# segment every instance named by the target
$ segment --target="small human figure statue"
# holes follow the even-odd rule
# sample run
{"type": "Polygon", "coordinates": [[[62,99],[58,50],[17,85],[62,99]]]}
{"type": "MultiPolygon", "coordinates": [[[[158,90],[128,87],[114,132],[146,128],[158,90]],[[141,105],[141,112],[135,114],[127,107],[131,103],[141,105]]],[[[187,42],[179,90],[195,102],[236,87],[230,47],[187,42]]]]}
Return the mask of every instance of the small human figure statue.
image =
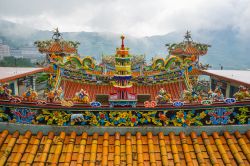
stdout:
{"type": "Polygon", "coordinates": [[[27,90],[26,95],[26,97],[30,97],[31,96],[32,88],[31,87],[27,90]]]}
{"type": "Polygon", "coordinates": [[[208,93],[208,98],[212,99],[213,100],[221,101],[224,100],[224,96],[221,90],[220,86],[216,86],[215,91],[214,89],[214,93],[211,89],[208,93]]]}
{"type": "Polygon", "coordinates": [[[5,84],[0,85],[0,98],[7,99],[11,97],[12,90],[8,88],[9,84],[7,83],[3,83],[5,84]]]}
{"type": "Polygon", "coordinates": [[[157,97],[156,95],[156,99],[157,103],[165,103],[173,101],[172,100],[171,95],[168,93],[167,93],[165,89],[161,88],[159,91],[157,97]]]}
{"type": "Polygon", "coordinates": [[[30,101],[28,102],[35,101],[36,100],[38,96],[37,92],[30,87],[26,92],[24,92],[22,96],[23,96],[23,100],[25,100],[30,101]]]}
{"type": "Polygon", "coordinates": [[[245,99],[250,98],[250,94],[248,90],[249,89],[243,86],[239,86],[239,88],[238,92],[237,92],[233,95],[236,99],[236,100],[240,101],[245,99]]]}
{"type": "Polygon", "coordinates": [[[63,91],[61,87],[58,89],[54,89],[48,92],[47,95],[47,101],[53,103],[51,102],[60,101],[63,99],[63,91]]]}
{"type": "Polygon", "coordinates": [[[79,93],[79,99],[82,100],[85,95],[84,90],[82,88],[79,93]]]}
{"type": "Polygon", "coordinates": [[[63,97],[63,91],[61,86],[59,89],[55,90],[54,94],[55,98],[55,101],[61,101],[61,100],[63,97]]]}
{"type": "Polygon", "coordinates": [[[80,91],[76,93],[74,99],[73,97],[73,101],[85,103],[85,104],[89,103],[90,99],[89,100],[89,95],[85,90],[81,89],[80,91]]]}

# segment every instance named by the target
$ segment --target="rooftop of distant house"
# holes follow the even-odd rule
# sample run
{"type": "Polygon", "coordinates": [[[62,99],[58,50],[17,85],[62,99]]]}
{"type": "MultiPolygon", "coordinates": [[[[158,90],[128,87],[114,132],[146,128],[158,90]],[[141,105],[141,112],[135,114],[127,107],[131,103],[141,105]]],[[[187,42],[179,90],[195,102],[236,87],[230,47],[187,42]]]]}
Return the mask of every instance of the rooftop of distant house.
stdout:
{"type": "Polygon", "coordinates": [[[202,71],[202,73],[210,76],[214,76],[214,77],[222,79],[229,82],[234,82],[238,84],[241,84],[245,86],[250,86],[250,70],[204,70],[206,71],[202,71]]]}
{"type": "Polygon", "coordinates": [[[37,73],[42,72],[46,70],[46,68],[38,68],[22,67],[0,67],[0,82],[6,82],[10,81],[27,76],[32,75],[37,73]]]}

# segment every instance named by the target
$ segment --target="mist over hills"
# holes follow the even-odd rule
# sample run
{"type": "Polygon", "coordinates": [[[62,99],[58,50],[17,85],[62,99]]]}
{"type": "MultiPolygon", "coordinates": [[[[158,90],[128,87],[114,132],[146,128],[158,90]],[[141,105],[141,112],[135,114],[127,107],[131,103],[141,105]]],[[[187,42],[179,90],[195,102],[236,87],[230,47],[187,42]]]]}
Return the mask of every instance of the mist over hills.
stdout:
{"type": "MultiPolygon", "coordinates": [[[[192,37],[194,41],[209,44],[213,46],[209,50],[207,55],[201,57],[201,62],[211,64],[214,69],[218,69],[222,65],[226,69],[250,69],[250,62],[249,51],[250,39],[242,39],[239,35],[237,31],[229,27],[228,29],[213,31],[209,31],[201,30],[197,32],[192,32],[192,37]]],[[[99,60],[100,60],[102,54],[107,55],[114,54],[116,47],[120,46],[120,34],[112,33],[86,32],[64,32],[62,37],[66,40],[78,41],[81,43],[79,47],[79,52],[81,56],[92,56],[99,60]]],[[[169,54],[165,45],[166,43],[181,42],[185,32],[173,32],[165,35],[161,35],[144,37],[136,37],[125,34],[126,38],[125,41],[125,45],[130,48],[130,54],[145,54],[148,61],[155,56],[165,57],[169,54]]],[[[35,29],[18,24],[3,20],[0,20],[0,36],[4,41],[4,42],[12,47],[16,48],[28,45],[33,45],[34,41],[51,39],[52,33],[51,31],[44,31],[35,29]]]]}

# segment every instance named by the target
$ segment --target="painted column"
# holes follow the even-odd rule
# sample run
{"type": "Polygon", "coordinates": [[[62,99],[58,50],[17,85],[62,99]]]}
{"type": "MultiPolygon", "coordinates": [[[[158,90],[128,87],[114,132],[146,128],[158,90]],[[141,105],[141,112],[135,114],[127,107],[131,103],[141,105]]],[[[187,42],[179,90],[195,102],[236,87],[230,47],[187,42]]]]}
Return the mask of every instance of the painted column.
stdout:
{"type": "Polygon", "coordinates": [[[14,95],[18,96],[19,94],[18,80],[17,78],[14,82],[14,95]]]}
{"type": "Polygon", "coordinates": [[[230,97],[230,83],[227,83],[226,92],[226,98],[230,97]]]}
{"type": "Polygon", "coordinates": [[[33,90],[36,90],[36,76],[33,76],[32,79],[32,86],[33,90]]]}

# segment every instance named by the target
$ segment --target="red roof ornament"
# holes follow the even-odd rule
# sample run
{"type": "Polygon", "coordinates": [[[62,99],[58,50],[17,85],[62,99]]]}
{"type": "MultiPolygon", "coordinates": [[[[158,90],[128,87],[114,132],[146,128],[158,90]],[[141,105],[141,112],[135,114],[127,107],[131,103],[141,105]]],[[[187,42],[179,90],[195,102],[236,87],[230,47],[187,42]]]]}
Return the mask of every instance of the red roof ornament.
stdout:
{"type": "Polygon", "coordinates": [[[195,56],[204,55],[207,53],[208,47],[210,47],[210,45],[198,43],[194,42],[191,36],[191,32],[189,31],[187,31],[184,37],[184,41],[180,43],[168,44],[165,45],[168,46],[169,53],[172,55],[190,56],[195,55],[195,56]]]}
{"type": "Polygon", "coordinates": [[[67,41],[63,40],[62,35],[59,31],[57,27],[53,33],[52,38],[51,40],[43,41],[37,41],[34,43],[38,48],[41,53],[45,53],[52,54],[50,53],[63,54],[77,54],[77,48],[80,43],[79,42],[67,41]]]}
{"type": "Polygon", "coordinates": [[[121,37],[122,41],[121,48],[124,49],[124,42],[125,36],[123,34],[121,37]]]}

